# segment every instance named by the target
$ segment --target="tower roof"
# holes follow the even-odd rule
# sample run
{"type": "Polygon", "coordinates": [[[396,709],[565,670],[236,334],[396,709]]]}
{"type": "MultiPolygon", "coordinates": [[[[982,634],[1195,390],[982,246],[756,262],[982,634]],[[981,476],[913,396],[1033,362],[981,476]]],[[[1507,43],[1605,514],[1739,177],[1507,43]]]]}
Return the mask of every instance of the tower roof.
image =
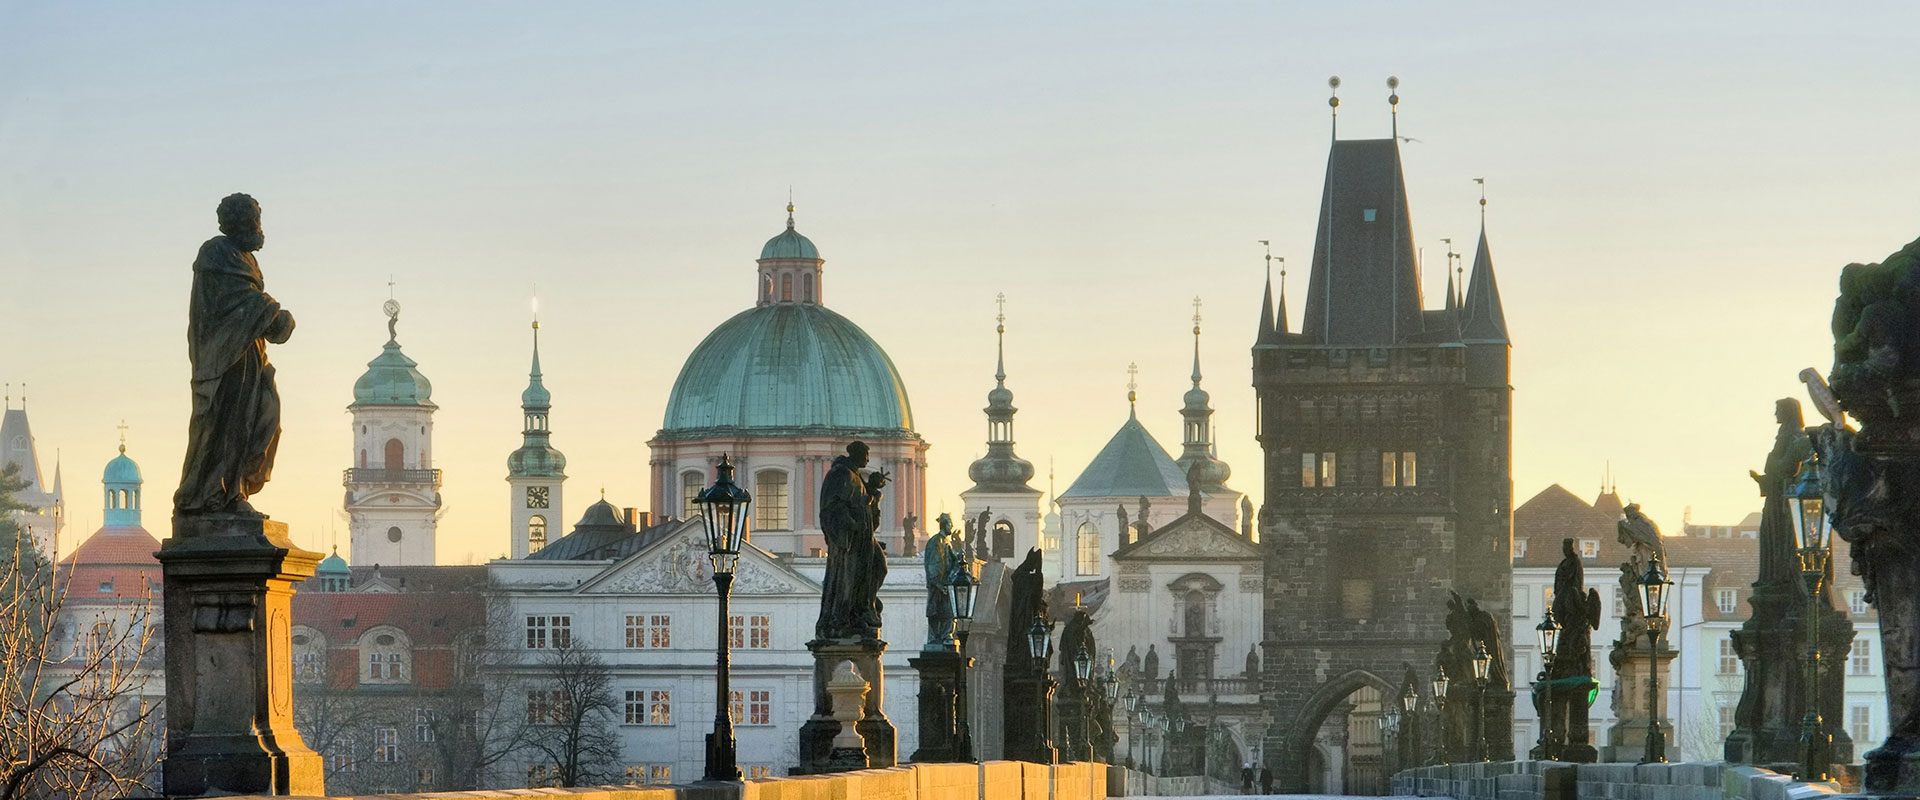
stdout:
{"type": "Polygon", "coordinates": [[[522,406],[529,410],[551,408],[551,395],[544,385],[538,349],[538,322],[533,323],[534,337],[528,388],[522,393],[522,406]]]}
{"type": "Polygon", "coordinates": [[[0,467],[11,464],[20,466],[20,475],[26,482],[23,500],[36,504],[41,499],[47,497],[42,472],[37,460],[33,437],[25,407],[17,409],[7,407],[0,419],[0,467]]]}
{"type": "Polygon", "coordinates": [[[108,463],[104,471],[102,480],[104,484],[125,486],[142,484],[143,480],[137,463],[126,455],[126,446],[122,444],[118,455],[108,463]]]}
{"type": "Polygon", "coordinates": [[[1421,292],[1416,269],[1401,159],[1396,139],[1334,141],[1330,152],[1301,333],[1327,345],[1380,346],[1397,344],[1422,332],[1421,292]]]}
{"type": "Polygon", "coordinates": [[[1184,497],[1187,493],[1185,475],[1176,463],[1134,416],[1130,416],[1068,489],[1058,497],[1062,499],[1082,497],[1184,497]]]}
{"type": "Polygon", "coordinates": [[[417,363],[403,353],[397,339],[398,304],[390,300],[388,304],[390,339],[384,346],[381,354],[367,364],[368,370],[355,382],[353,406],[411,406],[438,408],[431,401],[431,384],[417,368],[417,363]]]}
{"type": "Polygon", "coordinates": [[[1494,273],[1487,236],[1483,223],[1462,313],[1462,338],[1468,341],[1509,342],[1503,307],[1494,273]]]}
{"type": "MultiPolygon", "coordinates": [[[[998,492],[1039,494],[1027,484],[1035,474],[1034,465],[1013,453],[1012,420],[1018,410],[1013,405],[1013,393],[1005,385],[1004,347],[1005,317],[1003,310],[996,318],[997,356],[995,377],[996,385],[988,394],[988,403],[984,411],[989,421],[988,453],[969,465],[968,475],[974,482],[971,492],[998,492]]],[[[1004,304],[1004,294],[995,301],[1004,304]]]]}
{"type": "Polygon", "coordinates": [[[523,431],[523,445],[508,456],[509,478],[524,477],[565,477],[564,472],[567,463],[565,456],[551,445],[548,413],[551,408],[551,395],[544,386],[539,359],[538,342],[539,325],[536,320],[533,324],[533,351],[528,388],[522,393],[522,405],[527,424],[523,431]]]}
{"type": "Polygon", "coordinates": [[[351,571],[347,561],[338,554],[337,547],[331,554],[320,561],[316,569],[316,575],[350,575],[351,571]]]}

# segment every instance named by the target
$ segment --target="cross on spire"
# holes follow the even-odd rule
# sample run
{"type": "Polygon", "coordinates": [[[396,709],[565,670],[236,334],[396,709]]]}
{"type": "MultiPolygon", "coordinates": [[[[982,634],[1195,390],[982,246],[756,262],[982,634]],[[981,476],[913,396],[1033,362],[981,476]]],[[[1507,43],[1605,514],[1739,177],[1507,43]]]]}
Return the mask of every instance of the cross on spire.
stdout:
{"type": "Polygon", "coordinates": [[[1004,366],[1004,326],[1005,316],[1004,309],[1006,298],[1005,293],[997,293],[995,300],[997,308],[996,321],[997,347],[996,380],[998,385],[1004,386],[1005,373],[1004,366]]]}
{"type": "Polygon", "coordinates": [[[128,426],[123,418],[117,428],[118,428],[120,437],[119,452],[123,454],[126,452],[127,432],[128,426]]]}
{"type": "Polygon", "coordinates": [[[1130,362],[1127,368],[1128,378],[1127,386],[1128,390],[1127,398],[1130,405],[1130,417],[1133,413],[1133,406],[1136,400],[1137,379],[1138,369],[1137,362],[1130,362]]]}
{"type": "Polygon", "coordinates": [[[1199,327],[1202,320],[1201,310],[1202,306],[1202,301],[1201,297],[1197,296],[1191,301],[1194,308],[1193,324],[1194,322],[1194,332],[1196,336],[1199,334],[1199,327]]]}

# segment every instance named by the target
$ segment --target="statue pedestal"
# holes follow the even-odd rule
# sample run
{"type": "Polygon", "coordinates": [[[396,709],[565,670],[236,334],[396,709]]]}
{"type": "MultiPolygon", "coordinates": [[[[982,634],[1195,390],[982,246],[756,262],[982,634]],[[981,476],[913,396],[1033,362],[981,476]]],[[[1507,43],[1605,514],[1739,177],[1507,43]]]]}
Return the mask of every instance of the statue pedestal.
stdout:
{"type": "Polygon", "coordinates": [[[962,734],[960,718],[965,712],[965,700],[960,695],[962,673],[971,666],[972,658],[963,659],[955,652],[923,650],[919,656],[908,661],[919,674],[918,716],[919,746],[910,758],[914,763],[971,762],[972,756],[962,734]]]}
{"type": "Polygon", "coordinates": [[[1045,671],[1043,662],[1027,661],[1035,666],[1020,667],[1009,663],[1003,683],[1003,758],[1042,764],[1054,764],[1059,756],[1049,736],[1056,683],[1045,671]]]}
{"type": "Polygon", "coordinates": [[[880,658],[888,646],[883,640],[867,639],[853,642],[814,640],[807,644],[815,659],[813,674],[814,712],[800,730],[799,745],[800,764],[789,771],[795,775],[832,773],[847,770],[842,766],[837,766],[833,757],[833,740],[842,727],[833,714],[832,696],[827,689],[835,668],[842,662],[851,662],[855,670],[868,684],[861,717],[855,727],[865,744],[866,768],[894,767],[897,762],[896,731],[883,712],[884,676],[880,658]]]}
{"type": "MultiPolygon", "coordinates": [[[[1614,647],[1610,659],[1613,663],[1616,681],[1612,707],[1617,721],[1608,729],[1608,743],[1602,750],[1602,760],[1611,763],[1637,763],[1643,759],[1649,733],[1648,686],[1648,648],[1640,636],[1641,647],[1614,647]]],[[[1671,663],[1678,654],[1663,637],[1653,656],[1660,682],[1651,715],[1665,736],[1669,758],[1677,749],[1667,711],[1667,699],[1670,686],[1671,663]]]]}
{"type": "Polygon", "coordinates": [[[292,720],[291,690],[293,665],[290,638],[290,601],[295,583],[311,577],[322,555],[297,549],[287,537],[287,524],[258,518],[219,516],[175,518],[173,534],[155,555],[162,565],[167,709],[167,750],[163,765],[164,792],[170,796],[257,795],[325,796],[322,759],[302,742],[292,720]]]}

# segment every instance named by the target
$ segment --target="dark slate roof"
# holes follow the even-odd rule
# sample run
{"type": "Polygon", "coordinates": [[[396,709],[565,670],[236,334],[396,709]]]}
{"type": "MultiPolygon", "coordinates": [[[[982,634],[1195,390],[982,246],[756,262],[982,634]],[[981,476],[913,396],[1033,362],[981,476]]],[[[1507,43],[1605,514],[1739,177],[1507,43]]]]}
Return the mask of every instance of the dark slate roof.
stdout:
{"type": "Polygon", "coordinates": [[[584,523],[566,536],[527,556],[526,560],[588,561],[621,559],[638,552],[665,537],[682,530],[688,525],[700,525],[702,520],[696,516],[688,519],[671,519],[637,531],[622,524],[615,526],[602,525],[589,526],[584,523]]]}
{"type": "Polygon", "coordinates": [[[1060,498],[1091,497],[1184,497],[1187,493],[1185,475],[1178,465],[1132,414],[1060,498]]]}
{"type": "Polygon", "coordinates": [[[1064,621],[1072,617],[1076,600],[1085,607],[1090,615],[1097,613],[1109,596],[1110,586],[1108,578],[1100,578],[1081,581],[1061,582],[1052,587],[1049,600],[1051,616],[1058,621],[1064,621]]]}
{"type": "Polygon", "coordinates": [[[1483,226],[1480,236],[1469,286],[1463,308],[1462,337],[1469,341],[1492,342],[1509,342],[1503,307],[1494,273],[1486,234],[1483,226]]]}
{"type": "Polygon", "coordinates": [[[1395,139],[1334,141],[1330,152],[1301,333],[1323,344],[1342,346],[1385,346],[1401,343],[1423,332],[1421,291],[1417,273],[1400,156],[1395,139]]]}
{"type": "Polygon", "coordinates": [[[1594,569],[1596,565],[1610,568],[1628,557],[1627,549],[1619,543],[1616,525],[1619,515],[1617,508],[1611,512],[1591,506],[1556,483],[1543,490],[1516,509],[1513,515],[1513,539],[1527,541],[1525,553],[1515,558],[1514,566],[1533,567],[1555,567],[1562,559],[1562,540],[1594,539],[1599,541],[1598,556],[1587,561],[1589,585],[1599,585],[1594,569]]]}

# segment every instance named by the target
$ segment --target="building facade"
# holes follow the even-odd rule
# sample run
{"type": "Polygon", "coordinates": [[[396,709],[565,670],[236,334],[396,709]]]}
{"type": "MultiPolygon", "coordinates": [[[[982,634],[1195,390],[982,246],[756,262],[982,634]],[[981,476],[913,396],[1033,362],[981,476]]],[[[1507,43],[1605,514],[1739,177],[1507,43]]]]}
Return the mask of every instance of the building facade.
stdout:
{"type": "MultiPolygon", "coordinates": [[[[1397,140],[1335,140],[1331,146],[1301,330],[1288,329],[1283,296],[1276,316],[1269,288],[1252,354],[1259,441],[1264,452],[1266,486],[1258,533],[1266,554],[1263,662],[1264,698],[1273,721],[1261,753],[1283,791],[1306,791],[1317,774],[1341,769],[1345,790],[1363,794],[1385,787],[1380,767],[1341,762],[1315,742],[1328,719],[1346,716],[1362,689],[1396,698],[1405,664],[1430,664],[1444,638],[1448,590],[1476,600],[1498,620],[1507,619],[1511,588],[1511,392],[1508,376],[1510,346],[1484,228],[1464,299],[1449,291],[1444,309],[1427,310],[1423,301],[1397,140]]],[[[1505,719],[1489,723],[1497,743],[1507,738],[1505,719]]]]}

